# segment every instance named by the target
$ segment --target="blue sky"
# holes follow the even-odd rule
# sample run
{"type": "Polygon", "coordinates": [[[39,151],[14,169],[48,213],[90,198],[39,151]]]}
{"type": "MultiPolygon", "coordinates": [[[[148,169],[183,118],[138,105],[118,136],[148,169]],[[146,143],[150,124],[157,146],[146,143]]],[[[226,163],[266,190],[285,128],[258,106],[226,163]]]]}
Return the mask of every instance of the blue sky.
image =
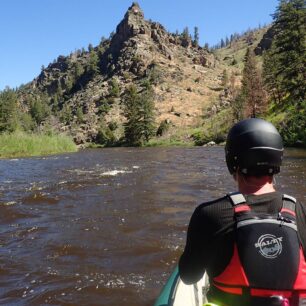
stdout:
{"type": "MultiPolygon", "coordinates": [[[[13,88],[31,81],[40,73],[42,65],[46,66],[60,55],[67,55],[76,49],[87,48],[90,42],[94,46],[99,43],[102,36],[108,37],[122,19],[128,7],[132,4],[132,0],[0,0],[0,91],[9,86],[13,88]]],[[[226,36],[265,24],[269,24],[272,20],[271,14],[273,14],[278,3],[278,0],[191,0],[187,1],[177,0],[138,0],[146,18],[159,22],[169,31],[174,33],[177,29],[180,33],[187,25],[192,33],[195,26],[199,28],[201,46],[206,42],[213,46],[226,36]]]]}

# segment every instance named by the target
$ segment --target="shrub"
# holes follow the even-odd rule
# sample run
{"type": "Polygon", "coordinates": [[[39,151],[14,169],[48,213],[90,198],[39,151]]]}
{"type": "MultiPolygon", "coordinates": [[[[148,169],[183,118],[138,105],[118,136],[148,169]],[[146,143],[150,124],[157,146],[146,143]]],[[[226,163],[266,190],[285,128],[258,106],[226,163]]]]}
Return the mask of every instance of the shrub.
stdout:
{"type": "Polygon", "coordinates": [[[118,126],[117,122],[113,121],[112,121],[108,123],[108,127],[111,131],[115,131],[118,127],[118,126]]]}
{"type": "Polygon", "coordinates": [[[102,124],[97,134],[95,142],[102,145],[107,146],[109,146],[115,143],[116,141],[116,139],[111,129],[107,126],[103,124],[102,124]]]}
{"type": "Polygon", "coordinates": [[[163,135],[169,130],[170,124],[167,120],[163,120],[160,124],[157,130],[156,134],[157,136],[161,136],[163,135]]]}
{"type": "Polygon", "coordinates": [[[112,97],[119,97],[120,95],[120,90],[119,85],[116,79],[113,78],[109,83],[110,88],[109,91],[109,95],[112,97]]]}

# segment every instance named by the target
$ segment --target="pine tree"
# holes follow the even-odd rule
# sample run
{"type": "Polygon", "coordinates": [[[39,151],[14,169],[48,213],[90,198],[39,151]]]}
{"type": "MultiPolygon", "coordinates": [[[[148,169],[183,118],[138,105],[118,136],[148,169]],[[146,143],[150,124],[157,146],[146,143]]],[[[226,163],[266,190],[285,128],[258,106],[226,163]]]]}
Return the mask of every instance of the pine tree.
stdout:
{"type": "Polygon", "coordinates": [[[286,100],[296,105],[305,99],[305,79],[306,71],[305,66],[306,50],[305,46],[306,32],[306,19],[305,0],[280,0],[278,8],[273,16],[274,22],[273,26],[275,33],[270,51],[267,54],[264,66],[265,78],[271,93],[275,88],[281,93],[282,97],[289,96],[286,100]],[[273,70],[268,73],[271,62],[274,62],[273,70]]]}
{"type": "Polygon", "coordinates": [[[189,32],[189,28],[187,27],[185,27],[181,35],[181,43],[183,47],[188,47],[191,41],[189,32]]]}
{"type": "Polygon", "coordinates": [[[107,146],[112,146],[116,142],[116,138],[113,132],[110,127],[106,124],[106,122],[102,119],[100,122],[100,126],[98,130],[98,132],[96,136],[95,142],[102,145],[107,146]]]}
{"type": "Polygon", "coordinates": [[[76,82],[84,72],[84,70],[82,66],[79,61],[78,61],[74,63],[73,66],[73,75],[76,82]]]}
{"type": "Polygon", "coordinates": [[[194,38],[193,43],[195,47],[198,47],[199,45],[199,30],[197,26],[195,27],[194,28],[194,38]]]}
{"type": "Polygon", "coordinates": [[[187,27],[185,27],[182,33],[182,37],[186,39],[189,39],[189,28],[187,27]]]}
{"type": "Polygon", "coordinates": [[[140,146],[148,141],[154,134],[154,115],[153,88],[149,84],[142,93],[138,93],[135,85],[132,85],[128,90],[125,102],[125,116],[127,120],[124,126],[124,130],[125,138],[127,143],[133,146],[140,146]]]}
{"type": "Polygon", "coordinates": [[[141,107],[142,127],[142,134],[145,141],[143,142],[148,142],[150,139],[154,134],[155,127],[154,124],[154,92],[152,87],[150,83],[148,81],[146,87],[144,91],[141,95],[141,107]]]}
{"type": "Polygon", "coordinates": [[[17,96],[16,91],[7,87],[1,92],[0,93],[0,132],[6,132],[4,131],[12,132],[16,130],[18,126],[17,100],[17,96]]]}
{"type": "Polygon", "coordinates": [[[223,39],[221,39],[220,43],[220,47],[223,48],[225,47],[225,43],[223,39]]]}
{"type": "Polygon", "coordinates": [[[241,90],[238,90],[235,96],[233,96],[233,100],[231,104],[232,111],[234,122],[237,122],[245,118],[244,110],[245,102],[245,98],[241,90]]]}
{"type": "Polygon", "coordinates": [[[255,117],[259,114],[263,112],[265,107],[266,102],[265,93],[263,87],[261,75],[257,67],[257,65],[254,51],[248,48],[245,56],[245,65],[243,70],[242,89],[242,96],[244,101],[244,105],[245,113],[246,117],[255,117]]]}
{"type": "Polygon", "coordinates": [[[230,43],[230,41],[228,37],[226,35],[225,44],[227,47],[230,43]]]}
{"type": "Polygon", "coordinates": [[[97,54],[94,50],[92,50],[89,55],[89,62],[87,67],[87,71],[92,75],[95,75],[99,73],[100,72],[99,65],[99,58],[97,54]]]}
{"type": "Polygon", "coordinates": [[[67,103],[66,102],[63,106],[62,110],[60,111],[59,118],[61,122],[67,125],[71,123],[73,119],[73,116],[71,106],[67,103]]]}
{"type": "Polygon", "coordinates": [[[83,123],[84,120],[84,116],[82,107],[78,107],[76,110],[76,113],[77,121],[79,124],[83,123]]]}
{"type": "Polygon", "coordinates": [[[236,77],[234,72],[232,71],[231,75],[230,76],[228,88],[230,97],[231,97],[231,107],[233,118],[233,122],[237,122],[243,119],[244,117],[243,109],[244,105],[243,97],[241,88],[237,85],[237,82],[236,77]]]}
{"type": "Polygon", "coordinates": [[[265,85],[265,87],[269,93],[272,97],[275,103],[280,104],[282,100],[282,98],[285,94],[284,89],[281,88],[280,81],[280,76],[277,72],[277,64],[278,64],[276,59],[272,54],[272,50],[267,50],[263,55],[263,74],[265,85]]]}
{"type": "Polygon", "coordinates": [[[100,44],[102,44],[108,39],[104,36],[102,36],[100,42],[100,44]]]}
{"type": "Polygon", "coordinates": [[[30,113],[37,125],[39,125],[49,116],[51,112],[50,108],[48,104],[48,98],[46,95],[42,95],[40,96],[36,96],[28,101],[29,103],[30,109],[30,113]]]}
{"type": "Polygon", "coordinates": [[[112,97],[119,97],[120,95],[120,89],[118,81],[114,78],[112,78],[109,83],[110,88],[109,89],[109,95],[112,97]]]}
{"type": "Polygon", "coordinates": [[[264,75],[266,84],[270,94],[278,104],[282,104],[282,109],[286,112],[286,116],[280,127],[280,132],[284,140],[287,145],[295,145],[297,144],[306,146],[306,137],[305,120],[306,106],[305,99],[306,67],[305,69],[306,50],[305,46],[306,42],[306,17],[305,0],[280,0],[276,11],[273,17],[274,21],[272,26],[275,34],[273,38],[271,47],[264,56],[264,75]]]}
{"type": "Polygon", "coordinates": [[[124,114],[127,120],[124,125],[124,133],[127,144],[128,143],[132,145],[140,145],[139,142],[140,138],[139,127],[139,121],[138,123],[139,118],[138,109],[139,99],[136,86],[132,85],[128,90],[127,95],[125,101],[125,112],[124,114]]]}

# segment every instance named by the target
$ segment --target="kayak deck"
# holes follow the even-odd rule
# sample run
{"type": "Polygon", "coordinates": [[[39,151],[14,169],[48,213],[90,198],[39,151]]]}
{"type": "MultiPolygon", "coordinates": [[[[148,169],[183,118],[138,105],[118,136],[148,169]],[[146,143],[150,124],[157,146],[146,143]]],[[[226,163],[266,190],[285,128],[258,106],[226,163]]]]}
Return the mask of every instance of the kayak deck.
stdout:
{"type": "Polygon", "coordinates": [[[196,283],[191,285],[187,285],[183,283],[179,276],[178,267],[176,267],[172,273],[160,294],[154,305],[155,306],[201,306],[207,302],[206,295],[209,287],[209,283],[207,274],[205,273],[203,277],[200,281],[196,283]]]}

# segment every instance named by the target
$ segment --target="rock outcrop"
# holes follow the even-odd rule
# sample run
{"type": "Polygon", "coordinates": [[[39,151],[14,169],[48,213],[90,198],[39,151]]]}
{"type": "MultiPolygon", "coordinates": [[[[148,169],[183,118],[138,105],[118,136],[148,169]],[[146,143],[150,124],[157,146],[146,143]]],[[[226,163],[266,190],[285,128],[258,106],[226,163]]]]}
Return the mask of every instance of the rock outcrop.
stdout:
{"type": "MultiPolygon", "coordinates": [[[[157,126],[165,120],[171,121],[175,127],[196,125],[202,115],[204,105],[215,93],[208,88],[216,86],[216,82],[208,72],[216,69],[217,63],[213,54],[206,49],[198,46],[193,46],[191,39],[187,41],[182,35],[169,33],[160,23],[145,20],[143,12],[137,3],[133,3],[126,13],[123,19],[118,25],[114,34],[108,39],[103,40],[98,46],[88,48],[88,51],[78,50],[68,56],[60,56],[46,68],[42,69],[41,73],[30,85],[31,90],[48,94],[51,108],[57,115],[61,122],[58,126],[58,130],[69,132],[79,145],[89,141],[94,141],[101,125],[121,126],[125,119],[122,107],[126,90],[131,84],[136,85],[140,91],[144,79],[150,78],[150,82],[154,85],[157,126]],[[114,82],[116,86],[116,93],[114,94],[114,82]]],[[[118,128],[118,138],[120,133],[118,128]]]]}
{"type": "MultiPolygon", "coordinates": [[[[162,55],[168,60],[172,60],[177,54],[175,48],[182,46],[182,38],[177,37],[167,32],[163,26],[156,22],[149,22],[144,19],[144,14],[137,3],[133,3],[126,13],[124,18],[119,24],[114,35],[111,40],[109,49],[105,53],[103,57],[103,70],[109,73],[114,74],[118,73],[121,74],[126,71],[132,72],[134,75],[142,76],[155,57],[162,55]]],[[[207,67],[213,65],[213,56],[204,51],[200,47],[194,55],[194,62],[195,62],[207,67]]],[[[185,48],[189,47],[192,44],[186,44],[185,48]]]]}

